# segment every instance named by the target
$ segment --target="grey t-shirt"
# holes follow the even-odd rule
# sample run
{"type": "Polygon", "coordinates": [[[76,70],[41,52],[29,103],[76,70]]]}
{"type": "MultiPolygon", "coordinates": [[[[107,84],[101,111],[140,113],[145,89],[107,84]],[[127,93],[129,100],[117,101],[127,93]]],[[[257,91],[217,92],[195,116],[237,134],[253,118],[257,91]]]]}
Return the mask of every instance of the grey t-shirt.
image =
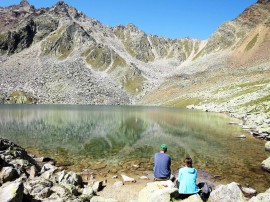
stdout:
{"type": "Polygon", "coordinates": [[[165,153],[156,153],[154,157],[154,174],[155,178],[169,178],[171,174],[170,165],[171,167],[171,159],[169,155],[165,153]]]}

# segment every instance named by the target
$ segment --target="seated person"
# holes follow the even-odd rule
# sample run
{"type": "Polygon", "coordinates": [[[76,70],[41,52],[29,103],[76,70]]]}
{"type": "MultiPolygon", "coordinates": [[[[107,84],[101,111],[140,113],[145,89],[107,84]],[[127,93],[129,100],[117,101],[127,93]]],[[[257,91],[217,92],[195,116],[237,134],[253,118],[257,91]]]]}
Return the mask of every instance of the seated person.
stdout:
{"type": "Polygon", "coordinates": [[[196,169],[192,167],[192,160],[191,158],[187,158],[183,161],[185,162],[185,166],[179,169],[178,181],[179,185],[179,190],[178,190],[181,199],[184,199],[190,196],[199,192],[199,189],[197,185],[196,184],[197,175],[197,171],[196,169]]]}
{"type": "Polygon", "coordinates": [[[169,155],[165,153],[167,152],[167,146],[166,144],[162,144],[160,147],[160,152],[156,153],[154,157],[154,174],[155,180],[169,180],[171,175],[171,168],[170,170],[171,163],[171,159],[169,155]]]}

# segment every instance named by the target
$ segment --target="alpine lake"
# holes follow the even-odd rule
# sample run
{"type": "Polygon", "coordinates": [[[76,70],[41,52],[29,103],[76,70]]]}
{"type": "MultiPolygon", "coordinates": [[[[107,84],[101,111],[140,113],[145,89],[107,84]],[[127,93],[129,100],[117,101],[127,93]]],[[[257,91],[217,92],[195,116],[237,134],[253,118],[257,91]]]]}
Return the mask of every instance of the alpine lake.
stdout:
{"type": "Polygon", "coordinates": [[[220,183],[238,182],[243,186],[249,185],[261,193],[270,187],[270,174],[261,169],[261,162],[270,155],[264,149],[264,141],[256,139],[246,131],[242,130],[240,126],[228,124],[232,122],[241,122],[224,114],[197,111],[180,108],[154,107],[128,106],[102,106],[80,105],[0,105],[0,136],[8,139],[25,148],[31,155],[51,157],[56,160],[57,164],[71,170],[79,172],[88,169],[97,175],[104,176],[115,175],[123,173],[140,176],[153,171],[153,157],[155,152],[159,152],[160,145],[165,142],[168,146],[168,153],[172,159],[172,171],[177,172],[185,157],[189,156],[193,158],[194,167],[200,170],[205,170],[220,183]],[[244,134],[247,138],[237,138],[244,134]]]}

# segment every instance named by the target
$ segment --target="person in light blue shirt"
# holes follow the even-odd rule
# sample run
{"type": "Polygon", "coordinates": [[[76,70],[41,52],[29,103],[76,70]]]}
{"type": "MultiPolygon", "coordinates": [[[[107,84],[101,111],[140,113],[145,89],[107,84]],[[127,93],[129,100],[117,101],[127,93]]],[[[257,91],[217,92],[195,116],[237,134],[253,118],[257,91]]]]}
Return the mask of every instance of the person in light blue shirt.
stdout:
{"type": "Polygon", "coordinates": [[[154,174],[155,180],[169,180],[171,175],[171,168],[170,170],[171,163],[171,159],[169,155],[165,153],[167,152],[167,146],[166,144],[162,144],[160,147],[160,152],[156,153],[154,157],[154,174]]]}
{"type": "Polygon", "coordinates": [[[190,196],[199,192],[199,189],[197,185],[196,186],[197,175],[197,171],[196,169],[192,167],[192,159],[190,158],[186,158],[184,162],[185,162],[185,166],[179,169],[178,181],[179,185],[179,190],[178,190],[181,199],[184,199],[190,196]]]}

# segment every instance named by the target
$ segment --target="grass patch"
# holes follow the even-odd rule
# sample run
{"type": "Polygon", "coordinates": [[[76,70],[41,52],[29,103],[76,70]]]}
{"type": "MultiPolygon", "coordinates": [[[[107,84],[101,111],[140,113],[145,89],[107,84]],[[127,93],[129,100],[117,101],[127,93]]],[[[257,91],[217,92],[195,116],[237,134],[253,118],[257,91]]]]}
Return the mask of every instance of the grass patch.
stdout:
{"type": "Polygon", "coordinates": [[[118,55],[116,55],[113,62],[112,67],[113,69],[119,66],[122,67],[126,67],[127,65],[126,61],[121,57],[118,55]]]}
{"type": "Polygon", "coordinates": [[[111,51],[107,48],[99,47],[95,47],[88,55],[86,58],[86,62],[92,66],[95,69],[103,71],[104,70],[111,64],[111,51]]]}
{"type": "MultiPolygon", "coordinates": [[[[270,83],[270,80],[268,79],[264,80],[262,80],[251,82],[249,82],[237,85],[233,85],[222,87],[214,91],[214,94],[216,94],[220,91],[226,91],[233,90],[240,87],[241,88],[248,88],[246,87],[256,88],[261,88],[257,85],[261,85],[270,83]]],[[[245,94],[243,93],[245,92],[241,93],[241,94],[245,94]]],[[[255,90],[253,89],[253,90],[254,92],[255,90]]],[[[248,91],[249,90],[245,91],[248,92],[248,91]]],[[[251,91],[252,93],[252,89],[251,91]]]]}
{"type": "Polygon", "coordinates": [[[256,91],[260,89],[262,87],[258,86],[255,86],[244,90],[242,90],[236,93],[229,96],[230,97],[226,99],[230,99],[241,96],[242,95],[248,94],[256,91]]]}
{"type": "Polygon", "coordinates": [[[253,38],[247,45],[245,49],[246,52],[252,49],[256,43],[258,38],[259,34],[256,34],[255,38],[254,36],[253,38]]]}
{"type": "Polygon", "coordinates": [[[27,93],[26,93],[22,91],[15,91],[11,93],[9,97],[9,103],[12,104],[29,104],[33,103],[33,101],[32,97],[28,96],[27,93]]]}
{"type": "Polygon", "coordinates": [[[261,80],[253,82],[244,83],[239,85],[238,86],[242,88],[250,86],[260,85],[270,83],[270,79],[265,79],[267,80],[261,80]]]}
{"type": "Polygon", "coordinates": [[[126,90],[130,93],[134,94],[135,95],[139,94],[139,92],[141,92],[144,80],[146,80],[141,76],[136,76],[132,78],[131,78],[126,81],[125,85],[124,85],[126,90]]]}
{"type": "Polygon", "coordinates": [[[270,100],[270,95],[269,95],[262,97],[255,100],[253,100],[242,105],[239,105],[244,107],[249,106],[258,105],[264,103],[265,102],[269,102],[270,100]]]}

